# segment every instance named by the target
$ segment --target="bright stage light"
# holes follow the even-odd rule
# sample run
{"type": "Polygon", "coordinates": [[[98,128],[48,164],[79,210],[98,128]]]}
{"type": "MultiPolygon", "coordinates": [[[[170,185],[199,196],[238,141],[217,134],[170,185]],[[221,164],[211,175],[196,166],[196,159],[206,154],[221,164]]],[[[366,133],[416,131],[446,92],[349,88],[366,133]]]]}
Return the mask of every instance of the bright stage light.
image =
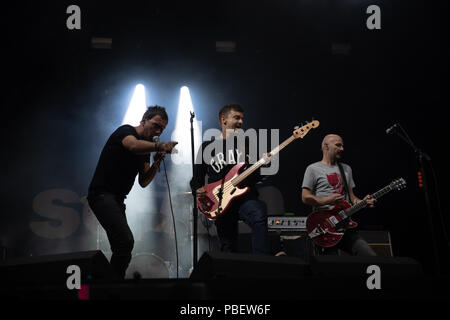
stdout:
{"type": "MultiPolygon", "coordinates": [[[[191,114],[194,110],[190,94],[189,87],[183,86],[180,90],[179,104],[174,132],[172,134],[172,140],[178,142],[177,148],[178,153],[171,156],[172,161],[176,164],[191,164],[191,129],[190,120],[191,114]]],[[[201,142],[201,122],[197,121],[197,114],[193,121],[195,153],[197,152],[201,142]]]]}
{"type": "MultiPolygon", "coordinates": [[[[188,276],[188,271],[192,266],[193,241],[192,237],[192,216],[193,200],[189,184],[192,177],[191,144],[191,114],[194,110],[189,88],[184,85],[180,90],[179,101],[175,127],[170,140],[179,142],[176,147],[178,153],[169,155],[172,162],[170,169],[170,186],[174,200],[174,212],[177,229],[177,234],[180,258],[180,271],[184,276],[188,276]]],[[[193,120],[194,138],[194,152],[197,153],[201,143],[201,121],[197,121],[197,114],[193,120]]]]}
{"type": "Polygon", "coordinates": [[[129,124],[133,126],[138,126],[142,118],[142,117],[146,110],[146,103],[145,88],[142,84],[138,84],[135,88],[132,98],[130,102],[126,113],[123,119],[122,124],[129,124]]]}

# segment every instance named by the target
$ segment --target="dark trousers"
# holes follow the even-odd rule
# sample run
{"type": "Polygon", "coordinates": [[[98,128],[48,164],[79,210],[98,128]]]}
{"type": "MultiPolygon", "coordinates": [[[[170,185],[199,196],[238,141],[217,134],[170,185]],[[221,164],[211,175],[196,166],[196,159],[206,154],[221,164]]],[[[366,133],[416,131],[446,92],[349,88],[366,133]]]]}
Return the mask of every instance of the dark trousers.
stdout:
{"type": "Polygon", "coordinates": [[[338,249],[342,250],[353,256],[375,256],[377,255],[364,239],[360,237],[358,231],[353,229],[348,229],[345,233],[339,243],[333,247],[327,248],[323,248],[316,246],[316,254],[323,255],[338,255],[338,249]]]}
{"type": "Polygon", "coordinates": [[[112,254],[110,263],[119,278],[124,280],[126,271],[131,260],[134,243],[134,239],[126,218],[125,211],[124,197],[117,196],[107,193],[97,195],[93,196],[89,195],[88,200],[90,207],[97,218],[99,222],[106,232],[111,248],[112,254]]]}
{"type": "Polygon", "coordinates": [[[252,251],[256,254],[268,254],[267,217],[267,209],[265,203],[257,199],[249,199],[245,200],[236,200],[222,216],[215,221],[215,222],[220,243],[221,251],[228,252],[237,252],[238,228],[238,220],[244,221],[252,230],[252,251]]]}

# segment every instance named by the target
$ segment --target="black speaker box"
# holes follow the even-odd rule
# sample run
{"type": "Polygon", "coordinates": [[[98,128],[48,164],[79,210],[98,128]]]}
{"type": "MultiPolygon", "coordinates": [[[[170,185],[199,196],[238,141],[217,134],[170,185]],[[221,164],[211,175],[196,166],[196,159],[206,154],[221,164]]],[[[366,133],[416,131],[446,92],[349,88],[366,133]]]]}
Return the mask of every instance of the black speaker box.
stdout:
{"type": "Polygon", "coordinates": [[[110,280],[115,279],[115,275],[107,259],[100,250],[90,251],[31,257],[10,259],[0,263],[0,284],[32,284],[65,285],[68,278],[72,273],[67,272],[68,267],[72,265],[79,266],[81,273],[81,281],[84,282],[95,280],[110,280]]]}
{"type": "Polygon", "coordinates": [[[279,257],[264,255],[233,253],[228,253],[211,251],[203,254],[192,273],[191,278],[197,280],[219,278],[247,278],[251,279],[262,278],[266,279],[287,278],[300,278],[310,274],[309,264],[299,258],[281,256],[279,257]]]}
{"type": "Polygon", "coordinates": [[[326,255],[324,256],[314,256],[310,259],[312,274],[319,276],[342,277],[367,277],[368,273],[368,267],[373,265],[378,266],[383,277],[401,278],[422,276],[423,272],[421,264],[412,258],[404,257],[390,257],[376,256],[372,257],[350,256],[342,256],[326,255]]]}
{"type": "MultiPolygon", "coordinates": [[[[375,230],[360,230],[359,233],[360,237],[364,239],[373,250],[378,256],[388,256],[393,257],[393,252],[391,240],[390,233],[389,231],[375,230]]],[[[350,255],[343,251],[339,250],[339,255],[350,255]]]]}

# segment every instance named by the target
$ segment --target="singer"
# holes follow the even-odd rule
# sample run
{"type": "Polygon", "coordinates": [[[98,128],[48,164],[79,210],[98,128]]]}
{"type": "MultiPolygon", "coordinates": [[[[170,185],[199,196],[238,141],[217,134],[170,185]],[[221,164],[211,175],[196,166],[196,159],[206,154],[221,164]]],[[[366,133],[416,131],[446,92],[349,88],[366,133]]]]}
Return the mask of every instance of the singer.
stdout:
{"type": "Polygon", "coordinates": [[[124,279],[126,271],[131,260],[131,254],[134,244],[134,238],[126,218],[124,201],[134,183],[137,174],[139,174],[139,184],[144,188],[152,181],[159,167],[161,161],[166,153],[171,153],[177,142],[155,142],[166,128],[168,121],[168,117],[164,107],[158,106],[150,106],[144,114],[139,126],[122,125],[111,134],[102,151],[88,190],[88,202],[93,212],[101,225],[105,230],[112,250],[111,264],[119,279],[124,279]],[[150,152],[155,152],[153,163],[150,167],[150,152]]]}

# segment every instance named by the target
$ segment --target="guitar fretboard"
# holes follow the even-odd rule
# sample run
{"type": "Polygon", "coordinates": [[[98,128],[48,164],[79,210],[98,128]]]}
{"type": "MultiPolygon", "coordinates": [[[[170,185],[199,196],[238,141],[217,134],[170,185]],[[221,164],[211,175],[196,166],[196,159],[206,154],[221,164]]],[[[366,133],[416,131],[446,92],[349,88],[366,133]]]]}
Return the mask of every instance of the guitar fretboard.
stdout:
{"type": "MultiPolygon", "coordinates": [[[[349,216],[350,216],[367,206],[367,202],[366,200],[362,200],[362,201],[351,207],[346,210],[345,211],[346,215],[349,216]]],[[[389,185],[371,195],[371,197],[377,199],[383,196],[393,190],[391,186],[389,185]]]]}
{"type": "MultiPolygon", "coordinates": [[[[238,185],[259,168],[266,163],[264,158],[261,158],[260,160],[247,169],[245,171],[235,178],[231,180],[231,182],[235,187],[238,185]]],[[[291,136],[291,137],[287,139],[277,147],[270,151],[271,157],[275,156],[278,153],[295,139],[294,135],[291,136]]]]}

